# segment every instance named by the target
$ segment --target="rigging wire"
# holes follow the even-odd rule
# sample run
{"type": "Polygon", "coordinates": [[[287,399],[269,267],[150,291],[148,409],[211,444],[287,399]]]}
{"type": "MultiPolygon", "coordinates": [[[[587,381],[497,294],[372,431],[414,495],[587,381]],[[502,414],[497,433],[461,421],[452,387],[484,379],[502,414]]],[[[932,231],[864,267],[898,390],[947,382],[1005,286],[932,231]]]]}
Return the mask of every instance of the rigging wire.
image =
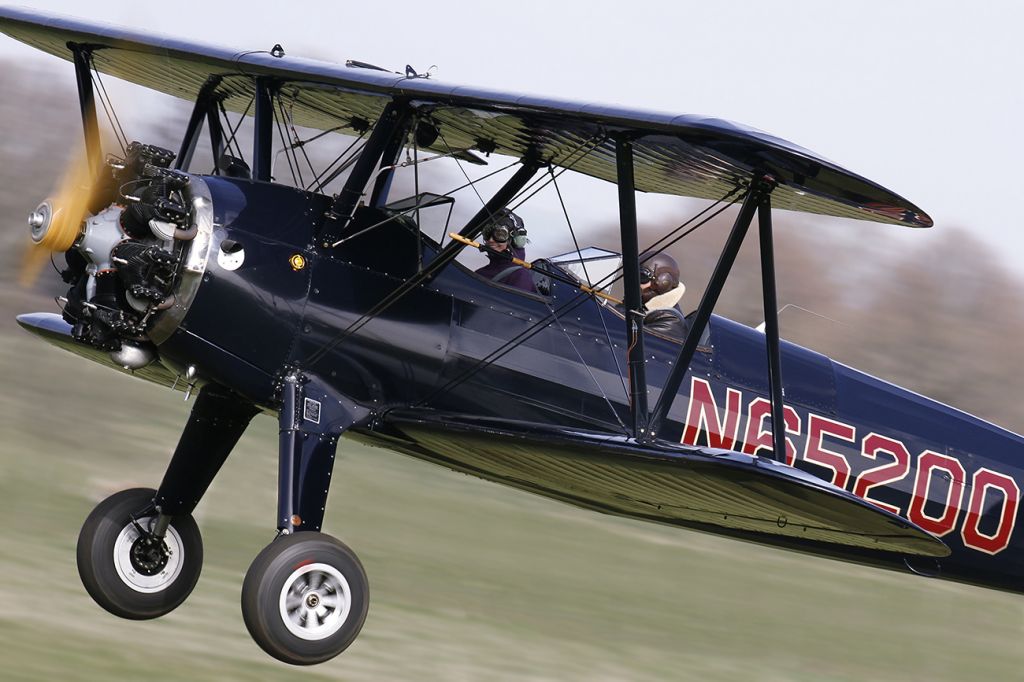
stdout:
{"type": "MultiPolygon", "coordinates": [[[[415,406],[421,406],[439,395],[449,391],[468,380],[474,375],[541,331],[545,326],[545,321],[549,318],[544,318],[511,339],[458,375],[417,402],[415,406]]],[[[709,222],[730,207],[728,203],[712,213],[681,235],[661,246],[655,246],[662,243],[668,237],[683,229],[700,216],[708,212],[741,190],[743,186],[737,186],[713,204],[692,217],[643,252],[658,248],[667,248],[681,239],[709,222]]],[[[572,311],[592,297],[581,291],[557,310],[553,310],[557,323],[557,316],[572,311]]],[[[622,277],[622,266],[598,282],[595,287],[604,288],[612,285],[622,277]]]]}
{"type": "MultiPolygon", "coordinates": [[[[437,395],[462,383],[484,367],[492,363],[508,352],[511,348],[539,332],[545,320],[543,319],[512,339],[443,386],[436,389],[418,402],[417,406],[422,405],[437,395]]],[[[325,344],[308,359],[312,362],[317,362],[333,349],[374,319],[381,311],[378,304],[351,323],[348,327],[325,344]]],[[[742,189],[742,186],[736,186],[716,202],[688,220],[646,250],[654,249],[668,238],[742,189]]],[[[475,183],[494,175],[497,171],[475,181],[471,180],[456,156],[455,158],[460,169],[467,180],[466,184],[441,196],[447,196],[468,186],[473,188],[478,198],[483,201],[476,189],[475,183]]],[[[558,312],[568,311],[574,309],[592,297],[581,292],[561,307],[558,312]]],[[[727,204],[685,233],[667,244],[669,246],[705,224],[728,208],[727,204]]],[[[607,275],[597,286],[604,287],[609,286],[622,277],[622,267],[607,275]]],[[[563,168],[558,174],[570,168],[593,150],[589,150],[569,165],[563,168]]],[[[394,216],[359,232],[363,233],[398,216],[394,216]]],[[[595,145],[599,144],[607,137],[603,135],[593,137],[595,145]]],[[[450,154],[452,150],[443,135],[439,135],[450,154]]],[[[412,210],[419,208],[419,200],[414,206],[398,215],[406,214],[412,210]]],[[[335,246],[356,236],[352,235],[344,240],[339,240],[335,246]]],[[[576,151],[587,145],[584,141],[576,151]]],[[[516,160],[509,167],[520,162],[516,160]]]]}
{"type": "MultiPolygon", "coordinates": [[[[390,300],[394,293],[394,291],[376,304],[368,311],[352,322],[349,326],[327,342],[306,360],[311,364],[318,362],[329,352],[342,343],[348,338],[401,298],[390,300]]],[[[369,230],[393,219],[398,216],[407,214],[416,208],[415,206],[363,230],[359,234],[364,233],[369,230]]],[[[520,163],[519,159],[505,167],[489,174],[484,177],[489,177],[520,163]]],[[[472,185],[474,181],[470,180],[470,182],[440,196],[446,196],[472,185]]],[[[351,235],[344,240],[340,240],[332,246],[335,246],[358,235],[351,235]]]]}
{"type": "Polygon", "coordinates": [[[453,154],[455,154],[442,133],[438,130],[438,134],[443,143],[444,143],[449,155],[455,160],[458,167],[468,182],[468,186],[472,187],[475,194],[483,207],[486,207],[486,203],[480,194],[476,189],[474,181],[472,181],[463,166],[460,159],[453,154]]]}
{"type": "MultiPolygon", "coordinates": [[[[273,123],[274,121],[282,147],[278,154],[284,153],[292,178],[293,185],[299,187],[304,185],[301,176],[301,172],[297,170],[298,161],[296,157],[294,167],[292,158],[293,154],[289,154],[289,144],[283,130],[282,124],[278,117],[278,112],[272,108],[273,123]]],[[[271,180],[273,180],[273,168],[272,170],[271,180]]]]}
{"type": "MultiPolygon", "coordinates": [[[[233,128],[227,112],[222,100],[218,102],[220,111],[228,127],[230,134],[226,142],[223,143],[229,152],[232,151],[231,146],[233,142],[235,145],[234,153],[240,158],[244,158],[236,138],[237,133],[253,105],[255,101],[255,96],[253,96],[240,117],[236,125],[233,128]]],[[[217,163],[219,168],[219,159],[217,163]]]]}
{"type": "MultiPolygon", "coordinates": [[[[417,199],[416,205],[403,210],[388,217],[381,221],[360,230],[331,244],[332,247],[336,247],[383,225],[395,219],[410,214],[424,205],[417,199]]],[[[461,185],[445,193],[437,195],[439,197],[450,197],[456,193],[476,182],[489,178],[514,166],[521,163],[517,160],[488,174],[475,181],[461,185]]],[[[451,208],[449,211],[449,221],[451,216],[451,208]]]]}
{"type": "Polygon", "coordinates": [[[356,145],[362,141],[367,131],[364,131],[324,169],[324,171],[314,179],[306,189],[311,190],[314,184],[318,187],[320,192],[323,193],[324,188],[328,185],[352,165],[359,156],[367,143],[363,142],[357,149],[353,150],[356,145]],[[351,156],[343,161],[341,160],[352,150],[351,156]],[[340,162],[339,166],[332,171],[333,167],[340,162]]]}
{"type": "MultiPolygon", "coordinates": [[[[330,133],[339,131],[351,127],[351,123],[347,123],[339,125],[323,130],[309,138],[303,140],[298,138],[297,133],[296,136],[295,145],[300,147],[310,143],[330,133]]],[[[289,121],[293,120],[289,112],[289,121]]]]}
{"type": "Polygon", "coordinates": [[[551,181],[554,187],[568,227],[575,249],[583,270],[588,286],[592,287],[593,283],[587,270],[586,264],[582,256],[581,250],[571,222],[563,196],[556,181],[556,176],[549,165],[548,171],[551,176],[551,181]]]}
{"type": "Polygon", "coordinates": [[[666,243],[665,240],[669,239],[677,232],[685,228],[689,223],[712,210],[719,204],[728,201],[741,191],[748,188],[742,185],[738,185],[722,197],[670,232],[640,252],[641,254],[653,251],[660,251],[669,248],[685,237],[692,233],[725,210],[730,204],[717,211],[707,219],[695,225],[691,228],[680,234],[666,243]]]}
{"type": "Polygon", "coordinates": [[[543,175],[537,178],[514,197],[510,204],[510,210],[515,210],[541,191],[556,178],[567,171],[572,169],[580,161],[597,148],[607,138],[602,134],[597,134],[588,141],[584,140],[576,149],[572,151],[563,159],[556,163],[551,164],[560,166],[559,171],[549,180],[543,180],[543,175]],[[588,144],[592,145],[577,158],[569,162],[572,157],[584,149],[588,144]],[[530,191],[534,186],[542,182],[541,186],[530,191]]]}
{"type": "MultiPolygon", "coordinates": [[[[560,166],[559,174],[573,167],[580,160],[592,152],[607,138],[603,133],[597,133],[593,137],[584,139],[573,149],[557,162],[551,160],[550,164],[560,166]],[[573,159],[577,154],[581,154],[579,158],[573,159]],[[588,145],[589,149],[583,151],[588,145]]],[[[531,192],[536,185],[543,182],[545,186],[549,183],[541,176],[534,179],[516,195],[510,203],[516,202],[517,207],[536,194],[541,188],[531,192]]]]}
{"type": "MultiPolygon", "coordinates": [[[[579,152],[588,145],[588,140],[584,140],[559,163],[561,167],[559,174],[569,170],[596,148],[606,138],[602,133],[588,139],[594,145],[569,164],[565,165],[566,161],[579,152]]],[[[486,208],[486,203],[476,188],[476,183],[490,176],[488,175],[475,181],[471,180],[468,174],[443,135],[439,130],[438,135],[446,147],[448,154],[454,158],[461,172],[467,180],[466,186],[472,187],[482,206],[486,208]]],[[[545,182],[525,198],[521,198],[528,190],[538,183],[541,179],[535,179],[519,192],[509,203],[508,210],[513,211],[531,198],[549,184],[550,180],[545,182]]]]}
{"type": "Polygon", "coordinates": [[[95,65],[93,65],[91,77],[94,83],[98,85],[100,96],[98,98],[118,142],[123,154],[127,154],[127,147],[128,141],[114,109],[113,103],[106,91],[95,65]]]}
{"type": "MultiPolygon", "coordinates": [[[[305,149],[305,144],[300,138],[295,126],[291,108],[286,109],[279,93],[277,99],[282,118],[286,121],[292,135],[290,145],[291,151],[294,158],[297,170],[299,166],[298,156],[296,152],[296,148],[301,152],[312,175],[318,175],[305,149]]],[[[301,171],[299,171],[299,182],[298,187],[302,187],[305,184],[302,178],[301,171]]],[[[294,95],[291,102],[292,108],[294,105],[294,95]]],[[[322,194],[322,186],[320,189],[322,194]]]]}
{"type": "MultiPolygon", "coordinates": [[[[618,423],[624,435],[628,435],[629,431],[619,416],[617,411],[604,390],[600,382],[594,374],[592,369],[586,361],[573,341],[568,331],[560,322],[557,315],[548,302],[547,306],[555,322],[562,331],[566,339],[579,359],[580,362],[587,371],[591,379],[597,387],[613,416],[618,423]]],[[[611,342],[609,338],[609,350],[612,350],[611,342]]],[[[620,382],[622,378],[620,370],[619,374],[620,382]]],[[[619,367],[617,361],[615,366],[619,367]]],[[[603,315],[599,315],[603,319],[603,315]]]]}
{"type": "MultiPolygon", "coordinates": [[[[593,284],[586,266],[586,263],[582,256],[581,250],[571,222],[563,196],[557,183],[556,176],[550,166],[548,170],[552,177],[552,183],[556,192],[582,268],[589,287],[593,288],[593,284]]],[[[622,387],[624,395],[628,396],[629,392],[624,379],[622,369],[619,363],[618,355],[614,353],[613,345],[604,315],[599,314],[609,351],[611,353],[622,387]]]]}

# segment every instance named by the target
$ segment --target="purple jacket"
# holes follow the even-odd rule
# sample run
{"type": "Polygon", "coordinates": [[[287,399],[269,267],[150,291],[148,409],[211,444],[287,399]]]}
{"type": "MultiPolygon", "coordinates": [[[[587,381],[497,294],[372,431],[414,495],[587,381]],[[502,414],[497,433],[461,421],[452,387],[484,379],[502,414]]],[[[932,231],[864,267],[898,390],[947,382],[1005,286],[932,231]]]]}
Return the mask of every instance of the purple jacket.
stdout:
{"type": "MultiPolygon", "coordinates": [[[[525,268],[517,267],[508,260],[496,255],[488,253],[489,263],[476,271],[477,274],[489,279],[493,279],[500,274],[510,268],[517,268],[512,272],[503,276],[499,283],[521,289],[530,292],[536,292],[531,273],[525,268]]],[[[525,249],[520,249],[510,245],[507,252],[522,260],[526,259],[525,249]]]]}

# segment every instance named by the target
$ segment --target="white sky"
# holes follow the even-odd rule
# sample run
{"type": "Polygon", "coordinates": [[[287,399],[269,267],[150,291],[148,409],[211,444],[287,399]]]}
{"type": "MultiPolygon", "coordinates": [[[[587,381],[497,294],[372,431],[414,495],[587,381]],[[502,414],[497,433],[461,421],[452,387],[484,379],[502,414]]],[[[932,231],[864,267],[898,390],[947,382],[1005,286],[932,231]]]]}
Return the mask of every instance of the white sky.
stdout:
{"type": "MultiPolygon", "coordinates": [[[[750,125],[800,144],[907,197],[931,215],[939,228],[965,226],[998,247],[1018,273],[1023,269],[1012,256],[1024,246],[1019,209],[1015,205],[1024,142],[1016,129],[1024,119],[1023,52],[1019,47],[1024,5],[1013,1],[977,3],[944,1],[861,0],[855,3],[777,0],[773,2],[692,0],[477,3],[453,2],[265,2],[223,3],[176,0],[171,2],[40,0],[35,8],[238,49],[266,49],[279,41],[289,54],[339,61],[354,58],[399,70],[407,63],[422,71],[436,63],[436,77],[445,81],[681,113],[707,114],[750,125]]],[[[912,245],[928,238],[928,232],[868,225],[864,235],[912,245]]],[[[0,56],[56,61],[8,39],[0,39],[0,56]]],[[[609,203],[607,220],[615,220],[614,203],[609,203]]]]}

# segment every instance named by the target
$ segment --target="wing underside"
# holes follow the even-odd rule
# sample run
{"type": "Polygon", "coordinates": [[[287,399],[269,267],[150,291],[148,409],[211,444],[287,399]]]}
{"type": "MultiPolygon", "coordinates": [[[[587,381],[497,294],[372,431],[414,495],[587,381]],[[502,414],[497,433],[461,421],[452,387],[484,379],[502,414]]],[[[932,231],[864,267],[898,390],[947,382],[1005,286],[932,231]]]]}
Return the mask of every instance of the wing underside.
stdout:
{"type": "Polygon", "coordinates": [[[185,41],[162,39],[133,31],[4,7],[0,11],[0,31],[45,52],[70,60],[69,42],[92,45],[93,64],[98,71],[185,99],[194,99],[210,77],[220,78],[216,93],[230,112],[251,112],[254,76],[270,77],[278,86],[283,111],[294,123],[327,131],[348,125],[354,129],[376,120],[387,103],[399,97],[416,108],[420,118],[433,123],[439,134],[431,148],[442,151],[477,149],[518,157],[532,153],[557,166],[614,182],[617,176],[613,135],[625,134],[633,140],[637,190],[735,202],[755,171],[771,172],[781,183],[772,196],[773,206],[785,209],[918,227],[930,227],[932,220],[916,206],[885,188],[785,140],[723,120],[699,116],[656,113],[643,110],[564,101],[441,83],[433,80],[289,57],[273,57],[266,51],[239,52],[185,41]]]}
{"type": "Polygon", "coordinates": [[[945,544],[922,529],[843,490],[786,465],[737,453],[675,446],[642,447],[615,436],[447,414],[396,412],[389,414],[386,421],[413,442],[421,456],[454,469],[585,507],[623,516],[683,526],[737,533],[772,544],[802,543],[806,546],[838,546],[898,554],[941,557],[950,554],[945,544]]]}
{"type": "Polygon", "coordinates": [[[185,386],[183,382],[178,382],[175,374],[158,362],[134,371],[120,366],[111,359],[110,353],[99,349],[89,344],[77,340],[71,335],[72,327],[58,315],[51,313],[33,313],[18,316],[17,321],[22,328],[56,346],[74,354],[125,374],[146,380],[162,386],[184,390],[185,386]]]}

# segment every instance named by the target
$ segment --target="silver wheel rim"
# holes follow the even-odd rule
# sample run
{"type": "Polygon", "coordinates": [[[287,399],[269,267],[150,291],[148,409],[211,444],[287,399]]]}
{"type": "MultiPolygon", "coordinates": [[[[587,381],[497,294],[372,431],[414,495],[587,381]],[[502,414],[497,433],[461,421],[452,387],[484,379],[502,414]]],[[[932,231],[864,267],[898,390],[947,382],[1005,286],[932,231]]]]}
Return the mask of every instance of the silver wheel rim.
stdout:
{"type": "Polygon", "coordinates": [[[295,636],[305,640],[321,640],[337,633],[347,620],[351,609],[351,591],[348,581],[335,567],[322,563],[314,563],[298,567],[286,580],[280,594],[279,605],[281,618],[287,629],[295,636]]]}
{"type": "MultiPolygon", "coordinates": [[[[153,575],[146,575],[137,571],[131,560],[131,550],[134,543],[141,535],[133,523],[128,523],[119,534],[114,544],[113,557],[115,569],[122,582],[133,590],[142,593],[154,593],[162,591],[175,581],[180,574],[183,566],[183,544],[180,536],[173,526],[168,527],[164,539],[169,555],[166,564],[160,572],[153,575]]],[[[152,519],[139,519],[139,524],[148,524],[152,519]]]]}

